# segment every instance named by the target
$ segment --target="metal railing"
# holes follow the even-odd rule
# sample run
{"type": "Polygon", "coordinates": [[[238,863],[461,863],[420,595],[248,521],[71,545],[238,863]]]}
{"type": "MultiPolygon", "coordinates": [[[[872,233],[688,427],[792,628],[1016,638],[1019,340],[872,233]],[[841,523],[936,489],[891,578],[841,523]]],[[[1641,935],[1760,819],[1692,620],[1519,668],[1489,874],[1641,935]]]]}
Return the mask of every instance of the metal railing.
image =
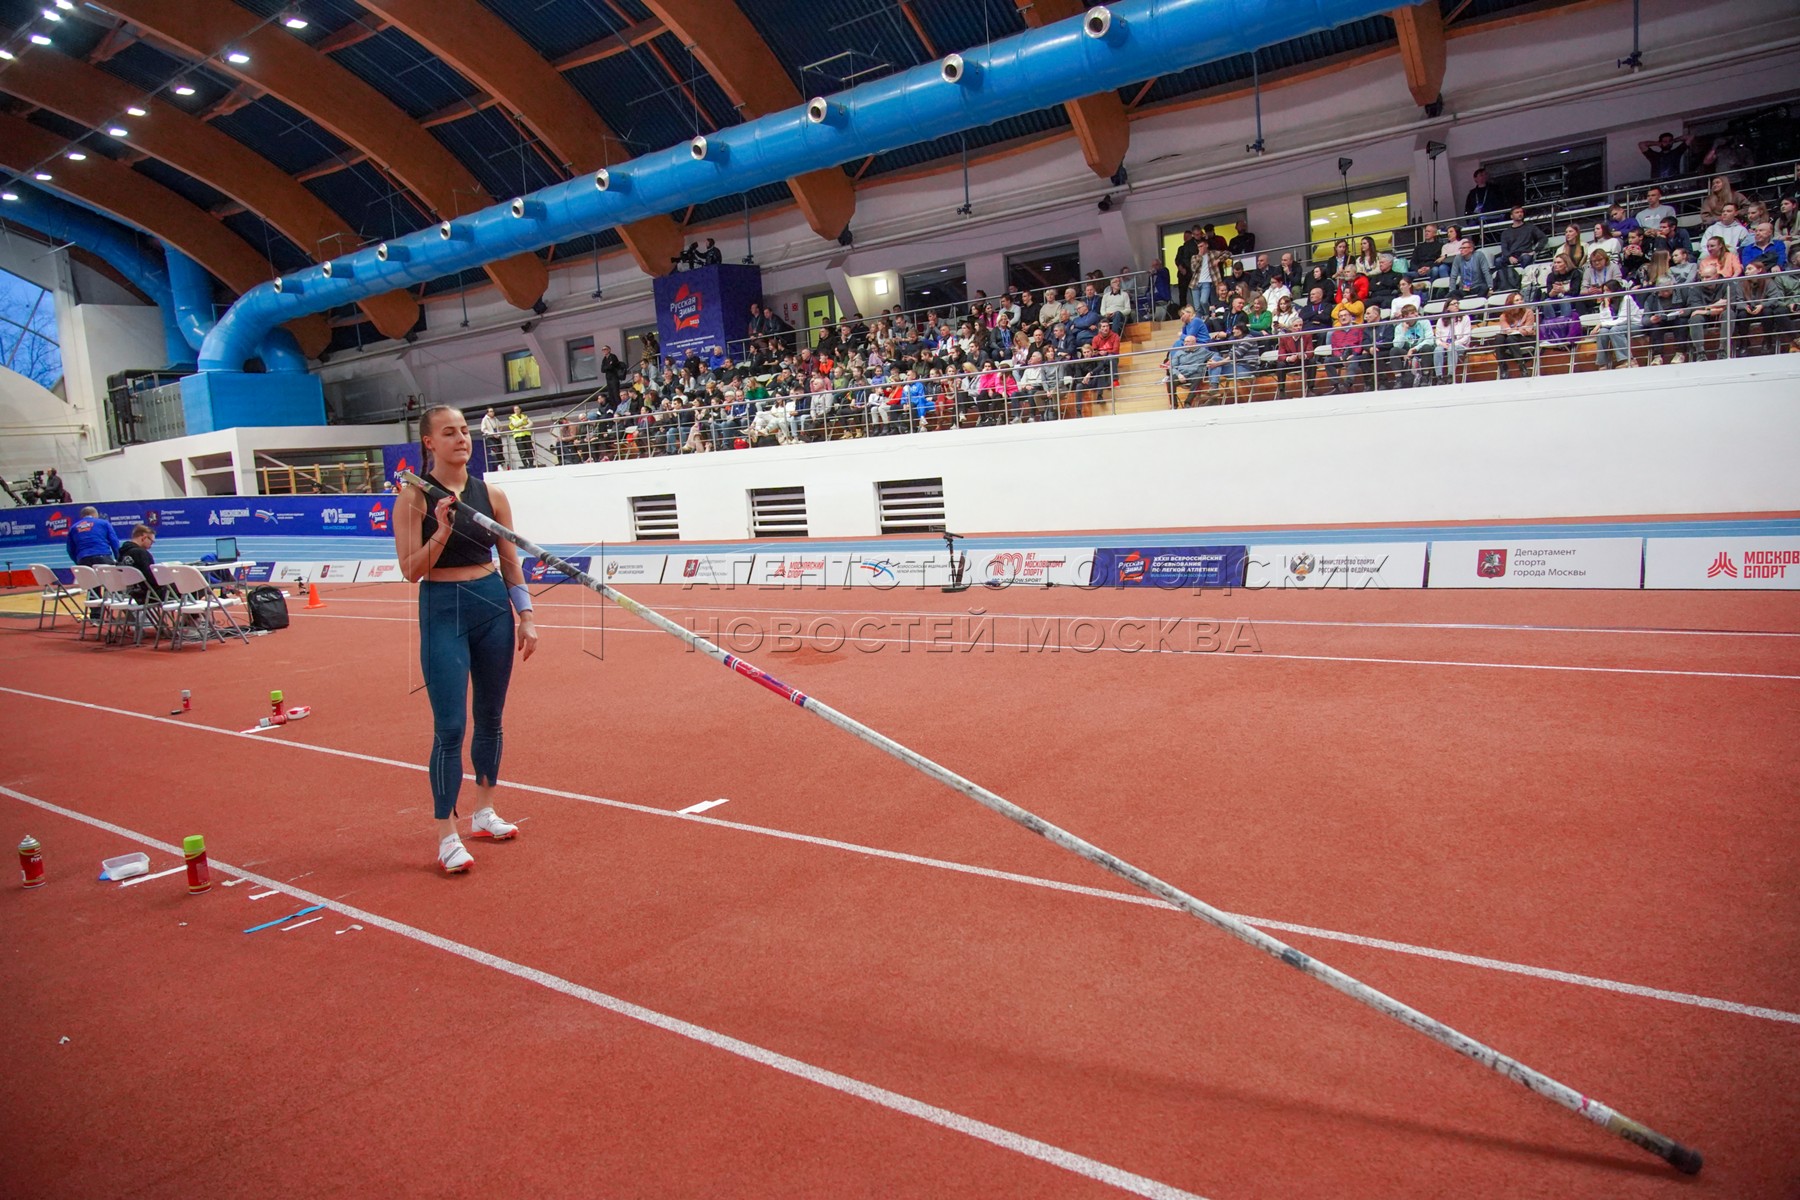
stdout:
{"type": "Polygon", "coordinates": [[[1024,386],[1018,366],[971,372],[938,370],[921,378],[923,397],[900,382],[862,383],[762,400],[738,399],[735,387],[715,398],[665,400],[656,410],[571,419],[564,437],[538,424],[527,439],[498,438],[496,465],[547,466],[857,437],[1075,419],[1116,413],[1121,405],[1159,394],[1160,403],[1180,407],[1411,388],[1706,358],[1735,358],[1800,350],[1800,287],[1791,295],[1777,294],[1776,279],[1800,284],[1799,269],[1718,281],[1509,303],[1512,293],[1454,298],[1460,310],[1440,333],[1450,299],[1424,301],[1417,315],[1352,324],[1359,337],[1332,340],[1333,327],[1207,341],[1187,363],[1167,345],[1112,356],[1063,359],[1041,365],[1038,386],[1024,386]],[[1459,337],[1454,317],[1470,318],[1466,338],[1459,337]],[[1499,318],[1514,313],[1512,327],[1499,318]]]}
{"type": "Polygon", "coordinates": [[[772,335],[753,335],[731,341],[723,349],[734,363],[760,357],[752,352],[763,345],[777,355],[794,354],[815,344],[815,335],[827,327],[849,330],[859,323],[872,328],[876,323],[902,321],[916,326],[928,316],[934,325],[940,320],[949,321],[953,330],[969,316],[977,302],[1003,308],[1007,296],[1031,292],[1040,306],[1046,290],[1055,290],[1059,295],[1072,288],[1080,301],[1085,285],[1092,283],[1102,298],[1114,278],[1123,280],[1122,290],[1132,297],[1135,311],[1141,315],[1152,288],[1154,271],[1128,270],[1041,288],[1009,288],[1002,295],[978,301],[972,298],[958,303],[885,310],[872,316],[849,315],[817,325],[807,324],[772,335]]]}
{"type": "Polygon", "coordinates": [[[359,494],[383,491],[386,487],[381,463],[367,461],[317,464],[300,466],[283,463],[262,452],[258,452],[259,465],[255,468],[259,495],[359,494]]]}
{"type": "MultiPolygon", "coordinates": [[[[1713,179],[1724,174],[1747,198],[1763,200],[1774,211],[1776,198],[1800,191],[1795,178],[1800,159],[1784,161],[1730,172],[1716,171],[1664,181],[1645,180],[1598,192],[1524,204],[1527,222],[1546,228],[1558,236],[1569,221],[1587,224],[1603,219],[1613,204],[1622,204],[1630,216],[1643,209],[1649,187],[1661,188],[1663,203],[1683,212],[1685,206],[1697,210],[1713,179]]],[[[1499,233],[1510,223],[1511,204],[1499,210],[1478,214],[1461,214],[1395,227],[1370,236],[1390,238],[1390,246],[1401,256],[1419,241],[1427,224],[1444,231],[1453,226],[1483,249],[1497,241],[1499,233]]],[[[1279,264],[1282,253],[1292,254],[1302,270],[1329,257],[1338,239],[1259,248],[1253,253],[1230,255],[1234,264],[1253,264],[1258,255],[1268,254],[1272,264],[1279,264]]],[[[1346,238],[1353,258],[1357,256],[1361,233],[1346,238]]]]}

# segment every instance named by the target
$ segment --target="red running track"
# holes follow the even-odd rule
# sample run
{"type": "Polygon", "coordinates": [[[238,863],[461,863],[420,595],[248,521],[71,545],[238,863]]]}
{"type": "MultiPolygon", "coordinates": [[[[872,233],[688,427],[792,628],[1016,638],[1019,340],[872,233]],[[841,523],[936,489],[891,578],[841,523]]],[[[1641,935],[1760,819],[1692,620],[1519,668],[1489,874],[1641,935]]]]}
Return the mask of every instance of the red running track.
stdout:
{"type": "Polygon", "coordinates": [[[430,731],[405,589],[339,588],[283,633],[201,653],[100,649],[63,634],[0,626],[0,720],[13,732],[0,776],[4,829],[45,842],[51,885],[0,889],[15,1060],[27,1068],[0,1104],[0,1193],[182,1195],[198,1183],[248,1194],[479,1193],[512,1183],[552,1195],[1199,1195],[1211,1197],[1793,1196],[1800,1187],[1793,1080],[1800,1071],[1800,840],[1792,835],[1800,713],[1800,607],[1781,595],[1533,594],[1176,595],[1021,590],[969,594],[643,589],[641,598],[685,619],[796,623],[811,636],[871,613],[859,643],[741,646],[768,670],[1213,904],[1314,933],[1275,932],[1317,956],[1706,1152],[1694,1180],[1186,917],[1123,897],[1121,884],[610,610],[578,593],[542,597],[543,652],[514,677],[502,810],[525,831],[514,844],[478,844],[468,877],[438,877],[421,763],[430,731]],[[1023,651],[1025,618],[1080,615],[1116,639],[1120,617],[1247,618],[1250,643],[1229,654],[1023,651]],[[167,844],[203,832],[215,857],[284,889],[246,882],[189,898],[178,874],[125,888],[93,881],[101,858],[139,847],[127,831],[167,844]],[[246,737],[273,686],[315,711],[302,725],[246,737]],[[239,932],[314,902],[332,906],[312,925],[239,932]],[[182,687],[196,695],[191,716],[166,716],[182,687]],[[703,818],[669,814],[723,797],[703,818]]]}

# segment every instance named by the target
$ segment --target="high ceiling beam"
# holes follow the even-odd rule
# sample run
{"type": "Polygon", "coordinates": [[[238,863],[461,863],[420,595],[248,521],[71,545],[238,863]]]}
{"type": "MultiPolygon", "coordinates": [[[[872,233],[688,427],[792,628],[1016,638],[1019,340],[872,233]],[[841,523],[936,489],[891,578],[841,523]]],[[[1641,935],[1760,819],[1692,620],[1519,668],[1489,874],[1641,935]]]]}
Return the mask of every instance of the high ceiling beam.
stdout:
{"type": "MultiPolygon", "coordinates": [[[[510,110],[560,160],[568,174],[586,174],[633,156],[569,82],[498,17],[474,0],[363,0],[366,4],[510,110]]],[[[672,258],[681,252],[681,232],[670,218],[663,215],[620,228],[620,235],[642,270],[653,276],[670,271],[672,258]]]]}
{"type": "MultiPolygon", "coordinates": [[[[1122,167],[1129,144],[1129,116],[1123,102],[1115,92],[1108,91],[1066,102],[1064,106],[1087,164],[1096,175],[1109,178],[1122,167]]],[[[1035,28],[1081,14],[1086,10],[1080,0],[1015,0],[1027,24],[1035,28]]]]}
{"type": "MultiPolygon", "coordinates": [[[[18,117],[0,114],[0,168],[21,176],[41,168],[53,176],[49,181],[33,181],[34,185],[73,199],[155,236],[190,257],[239,294],[267,281],[274,273],[273,267],[245,241],[191,202],[125,166],[94,152],[78,163],[65,157],[73,147],[63,139],[18,117]]],[[[288,323],[305,353],[315,357],[329,343],[330,331],[322,313],[288,323]]]]}
{"type": "MultiPolygon", "coordinates": [[[[332,209],[274,165],[216,128],[104,71],[52,51],[35,49],[21,54],[0,77],[0,89],[90,128],[105,128],[133,105],[150,113],[142,119],[124,118],[130,145],[224,193],[262,217],[316,261],[356,247],[363,240],[332,209]]],[[[383,337],[399,338],[415,326],[420,309],[408,292],[396,291],[364,301],[361,306],[383,337]]]]}
{"type": "MultiPolygon", "coordinates": [[[[440,217],[451,218],[484,208],[496,202],[453,154],[383,95],[342,66],[275,24],[266,23],[229,0],[105,0],[103,7],[195,59],[207,61],[210,69],[227,71],[278,98],[384,166],[440,217]],[[248,63],[228,64],[222,56],[230,49],[249,55],[248,63]]],[[[522,255],[488,264],[485,269],[509,304],[525,309],[541,298],[547,282],[547,270],[537,255],[522,255]]]]}
{"type": "MultiPolygon", "coordinates": [[[[688,46],[747,120],[798,105],[803,100],[777,58],[733,0],[646,0],[645,6],[688,46]]],[[[787,180],[797,204],[813,231],[822,237],[836,239],[849,225],[855,205],[853,184],[840,168],[827,168],[787,180]]]]}
{"type": "Polygon", "coordinates": [[[1399,49],[1409,90],[1416,103],[1422,107],[1430,107],[1440,103],[1447,62],[1444,21],[1438,4],[1428,1],[1424,3],[1395,10],[1391,14],[1396,26],[1399,49]]]}

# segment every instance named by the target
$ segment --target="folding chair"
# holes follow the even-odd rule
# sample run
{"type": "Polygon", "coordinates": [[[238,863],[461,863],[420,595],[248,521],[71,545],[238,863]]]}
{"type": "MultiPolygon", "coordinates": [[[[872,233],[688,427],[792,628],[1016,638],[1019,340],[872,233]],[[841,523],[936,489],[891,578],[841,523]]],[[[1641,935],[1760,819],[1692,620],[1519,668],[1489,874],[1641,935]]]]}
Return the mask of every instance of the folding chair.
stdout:
{"type": "Polygon", "coordinates": [[[131,588],[149,585],[137,568],[121,566],[99,566],[94,568],[100,579],[104,595],[103,606],[102,641],[109,641],[112,634],[130,630],[134,645],[140,645],[146,624],[155,631],[153,647],[161,642],[162,624],[159,618],[160,605],[137,601],[130,594],[131,588]]]}
{"type": "Polygon", "coordinates": [[[40,600],[40,611],[37,628],[43,631],[45,616],[49,618],[49,628],[54,630],[57,617],[64,613],[81,618],[85,615],[85,594],[62,584],[52,569],[43,564],[31,564],[29,568],[36,583],[41,587],[40,600]]]}
{"type": "Polygon", "coordinates": [[[88,627],[94,628],[98,639],[104,626],[103,587],[96,571],[93,567],[77,565],[69,568],[74,588],[81,592],[83,604],[78,640],[84,640],[88,627]]]}
{"type": "MultiPolygon", "coordinates": [[[[173,564],[165,568],[156,564],[152,570],[167,575],[169,584],[175,588],[178,598],[173,604],[172,616],[177,620],[177,633],[184,621],[189,628],[198,630],[203,652],[208,640],[223,640],[234,634],[247,644],[248,634],[221,600],[205,576],[196,568],[182,564],[173,564]]],[[[179,648],[180,638],[175,637],[175,648],[179,648]]]]}

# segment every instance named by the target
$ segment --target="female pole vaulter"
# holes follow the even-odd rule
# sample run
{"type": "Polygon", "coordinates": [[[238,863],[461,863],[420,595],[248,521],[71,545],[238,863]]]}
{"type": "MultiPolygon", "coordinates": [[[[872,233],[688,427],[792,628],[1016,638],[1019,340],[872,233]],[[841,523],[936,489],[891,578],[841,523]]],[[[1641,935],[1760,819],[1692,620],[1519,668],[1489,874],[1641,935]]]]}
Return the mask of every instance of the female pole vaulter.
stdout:
{"type": "Polygon", "coordinates": [[[469,690],[472,683],[474,730],[470,751],[478,805],[471,822],[471,836],[510,839],[518,828],[496,816],[492,801],[502,751],[502,715],[516,651],[529,660],[538,641],[517,547],[498,541],[498,564],[495,560],[496,539],[463,513],[465,506],[509,527],[513,517],[505,494],[468,473],[472,442],[463,412],[441,404],[425,410],[419,427],[428,480],[451,494],[431,506],[424,491],[408,485],[397,496],[394,526],[397,556],[404,578],[419,583],[420,660],[434,719],[434,740],[428,767],[440,840],[437,860],[445,873],[465,872],[473,860],[459,836],[456,821],[469,690]]]}

